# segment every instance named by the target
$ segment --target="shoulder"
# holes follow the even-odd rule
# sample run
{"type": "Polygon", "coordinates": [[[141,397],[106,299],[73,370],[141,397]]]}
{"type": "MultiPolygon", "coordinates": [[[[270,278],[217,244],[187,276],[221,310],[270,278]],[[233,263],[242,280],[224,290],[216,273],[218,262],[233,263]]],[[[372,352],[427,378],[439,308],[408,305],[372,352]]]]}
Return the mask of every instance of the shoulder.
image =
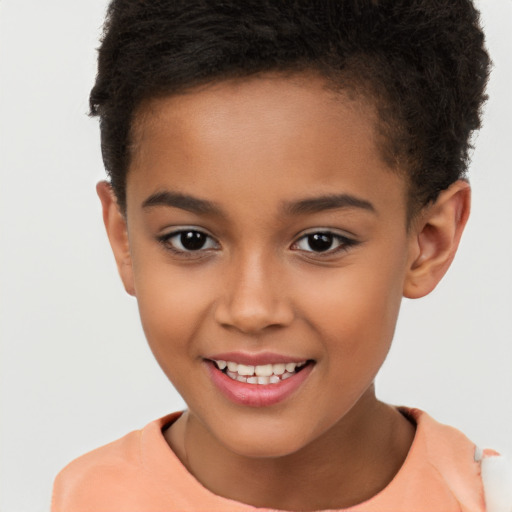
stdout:
{"type": "Polygon", "coordinates": [[[161,426],[174,419],[173,414],[152,422],[142,429],[131,432],[119,439],[100,447],[77,458],[62,469],[55,479],[52,496],[52,512],[66,512],[70,510],[77,512],[88,512],[111,509],[116,510],[121,505],[125,511],[136,501],[138,494],[146,493],[144,463],[142,451],[143,441],[147,444],[152,442],[151,437],[156,437],[155,433],[160,432],[161,426]]]}
{"type": "Polygon", "coordinates": [[[140,450],[140,442],[141,430],[132,432],[117,440],[83,455],[74,460],[61,470],[55,479],[52,500],[52,511],[60,511],[66,508],[81,506],[95,498],[93,496],[109,492],[115,492],[116,488],[124,486],[124,482],[139,471],[141,465],[140,450]]]}
{"type": "Polygon", "coordinates": [[[422,450],[422,456],[428,459],[429,463],[439,468],[449,472],[454,465],[459,469],[463,469],[467,464],[472,465],[476,463],[475,456],[476,446],[467,436],[457,429],[453,427],[439,422],[434,419],[428,414],[420,409],[399,407],[399,410],[417,426],[416,436],[414,442],[415,445],[420,445],[422,450]]]}
{"type": "Polygon", "coordinates": [[[417,409],[400,408],[401,412],[417,423],[417,438],[415,442],[422,445],[422,453],[425,460],[440,476],[460,504],[463,510],[474,510],[474,504],[479,504],[480,509],[488,512],[512,510],[512,468],[508,460],[493,450],[488,449],[482,450],[478,447],[461,432],[453,427],[437,422],[426,413],[417,409]]]}

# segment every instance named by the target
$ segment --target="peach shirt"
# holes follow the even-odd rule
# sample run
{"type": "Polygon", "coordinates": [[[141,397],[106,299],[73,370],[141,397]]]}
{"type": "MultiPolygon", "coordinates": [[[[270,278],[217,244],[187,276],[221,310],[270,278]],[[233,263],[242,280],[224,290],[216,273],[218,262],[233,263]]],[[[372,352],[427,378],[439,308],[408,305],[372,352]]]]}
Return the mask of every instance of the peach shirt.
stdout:
{"type": "MultiPolygon", "coordinates": [[[[51,512],[166,512],[175,511],[242,512],[270,510],[257,508],[215,495],[200,484],[185,468],[168,445],[161,430],[178,418],[181,413],[175,413],[152,422],[141,430],[132,432],[120,439],[84,455],[73,461],[61,471],[55,480],[51,512]]],[[[401,412],[417,423],[416,435],[408,455],[401,469],[387,487],[368,501],[344,510],[355,512],[484,512],[485,508],[479,463],[474,461],[475,445],[456,429],[440,424],[420,410],[400,408],[401,412]]]]}

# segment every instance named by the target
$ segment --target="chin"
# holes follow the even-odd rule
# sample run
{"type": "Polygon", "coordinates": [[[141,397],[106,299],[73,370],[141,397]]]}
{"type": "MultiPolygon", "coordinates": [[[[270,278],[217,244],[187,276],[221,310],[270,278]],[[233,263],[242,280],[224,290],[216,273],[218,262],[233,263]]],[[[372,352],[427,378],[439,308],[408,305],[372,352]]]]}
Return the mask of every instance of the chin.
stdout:
{"type": "Polygon", "coordinates": [[[289,456],[297,452],[304,446],[299,443],[295,444],[288,442],[285,446],[280,440],[272,439],[262,439],[254,440],[250,442],[233,443],[230,445],[226,445],[230,450],[240,456],[250,458],[272,458],[272,459],[289,456]]]}
{"type": "Polygon", "coordinates": [[[236,454],[243,457],[256,458],[274,458],[285,457],[293,454],[299,451],[312,441],[302,432],[294,432],[292,428],[287,428],[283,425],[279,426],[274,425],[260,428],[242,429],[233,426],[227,437],[225,429],[217,438],[227,449],[236,454]]]}

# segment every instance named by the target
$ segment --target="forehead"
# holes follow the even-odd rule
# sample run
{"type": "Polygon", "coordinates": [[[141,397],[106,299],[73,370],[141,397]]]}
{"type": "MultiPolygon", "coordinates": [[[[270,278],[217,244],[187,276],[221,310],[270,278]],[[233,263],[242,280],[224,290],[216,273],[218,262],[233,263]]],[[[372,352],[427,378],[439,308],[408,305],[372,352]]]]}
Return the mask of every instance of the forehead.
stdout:
{"type": "Polygon", "coordinates": [[[391,188],[402,204],[405,188],[403,180],[387,166],[379,151],[375,110],[370,102],[361,97],[354,98],[343,92],[334,92],[321,77],[307,75],[285,76],[268,75],[245,79],[225,81],[198,88],[185,93],[151,100],[140,109],[133,131],[132,160],[127,182],[127,200],[135,194],[140,198],[167,188],[200,196],[225,198],[235,195],[269,203],[272,198],[284,200],[306,194],[355,193],[363,191],[373,196],[390,196],[391,188]]]}
{"type": "Polygon", "coordinates": [[[305,140],[313,143],[332,128],[336,129],[344,123],[351,123],[355,133],[358,127],[364,127],[368,140],[374,138],[376,118],[373,102],[361,94],[356,97],[353,89],[334,91],[333,86],[319,75],[310,72],[285,75],[278,73],[265,73],[250,77],[226,80],[197,87],[179,94],[154,98],[143,103],[136,113],[132,139],[132,148],[135,159],[141,155],[137,150],[144,149],[148,140],[156,143],[160,134],[165,136],[171,132],[178,137],[196,138],[204,143],[218,143],[222,135],[245,135],[247,141],[260,142],[272,135],[278,135],[277,143],[286,143],[288,133],[290,139],[302,133],[305,140]],[[304,126],[314,126],[316,130],[304,130],[304,126]],[[213,138],[216,133],[220,138],[213,138]],[[323,129],[318,131],[321,124],[323,129]]]}

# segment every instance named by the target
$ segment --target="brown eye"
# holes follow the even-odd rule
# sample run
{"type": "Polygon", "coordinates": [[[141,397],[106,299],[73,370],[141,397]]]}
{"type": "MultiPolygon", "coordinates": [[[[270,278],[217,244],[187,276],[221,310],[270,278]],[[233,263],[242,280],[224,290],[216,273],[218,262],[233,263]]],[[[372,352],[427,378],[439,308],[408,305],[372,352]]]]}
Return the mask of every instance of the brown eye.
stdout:
{"type": "Polygon", "coordinates": [[[196,231],[187,231],[180,233],[179,238],[180,242],[184,249],[192,251],[202,249],[205,244],[207,240],[207,236],[203,233],[196,231]]]}
{"type": "Polygon", "coordinates": [[[332,234],[324,233],[315,233],[307,236],[307,244],[313,251],[318,252],[324,252],[332,248],[333,240],[334,242],[334,237],[332,234]]]}
{"type": "Polygon", "coordinates": [[[324,253],[329,254],[333,254],[339,251],[347,250],[350,247],[357,244],[357,242],[344,236],[328,231],[320,231],[307,234],[299,239],[292,247],[292,249],[297,249],[301,251],[316,254],[320,254],[324,253]]]}
{"type": "Polygon", "coordinates": [[[218,249],[219,245],[212,237],[201,231],[190,229],[175,231],[161,237],[160,240],[163,244],[173,251],[179,253],[185,253],[194,252],[211,249],[218,249]]]}

